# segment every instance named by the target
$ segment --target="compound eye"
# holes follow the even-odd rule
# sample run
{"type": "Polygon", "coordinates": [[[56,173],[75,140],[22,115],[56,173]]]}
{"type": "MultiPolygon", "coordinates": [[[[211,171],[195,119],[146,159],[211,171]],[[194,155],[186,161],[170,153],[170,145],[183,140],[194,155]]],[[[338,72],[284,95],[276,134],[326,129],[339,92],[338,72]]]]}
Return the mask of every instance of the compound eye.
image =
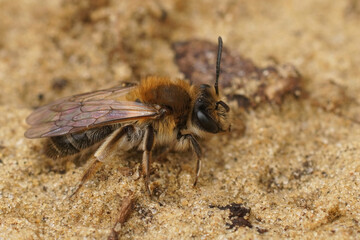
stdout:
{"type": "Polygon", "coordinates": [[[208,132],[215,133],[219,132],[219,129],[217,125],[211,117],[206,113],[200,110],[196,114],[199,122],[201,126],[204,130],[208,132]]]}

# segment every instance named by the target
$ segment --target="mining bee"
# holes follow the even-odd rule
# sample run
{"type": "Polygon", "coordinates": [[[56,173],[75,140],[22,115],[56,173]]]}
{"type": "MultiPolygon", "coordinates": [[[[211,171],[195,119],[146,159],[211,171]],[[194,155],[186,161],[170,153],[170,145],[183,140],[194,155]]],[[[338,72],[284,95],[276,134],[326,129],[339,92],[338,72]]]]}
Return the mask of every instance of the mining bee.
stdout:
{"type": "Polygon", "coordinates": [[[201,149],[197,139],[206,137],[207,135],[230,131],[230,124],[228,118],[230,109],[226,103],[220,100],[218,86],[222,48],[222,38],[218,37],[218,51],[216,65],[216,77],[214,87],[206,84],[192,85],[185,80],[160,77],[148,77],[142,80],[139,85],[124,87],[118,87],[81,94],[61,99],[35,110],[26,120],[31,127],[24,133],[27,138],[49,138],[46,150],[47,155],[54,158],[64,157],[76,154],[96,144],[99,146],[75,193],[95,171],[116,149],[123,151],[134,149],[143,151],[142,166],[146,189],[150,195],[149,180],[151,159],[153,148],[168,146],[180,151],[191,147],[197,158],[194,186],[196,185],[201,170],[201,149]]]}

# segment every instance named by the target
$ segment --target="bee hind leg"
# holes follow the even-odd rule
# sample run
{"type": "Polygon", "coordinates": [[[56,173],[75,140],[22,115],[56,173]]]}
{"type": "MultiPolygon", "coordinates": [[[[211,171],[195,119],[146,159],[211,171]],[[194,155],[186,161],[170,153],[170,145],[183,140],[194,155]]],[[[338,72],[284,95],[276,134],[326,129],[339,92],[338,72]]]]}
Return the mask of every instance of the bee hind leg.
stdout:
{"type": "Polygon", "coordinates": [[[133,131],[135,130],[134,126],[130,125],[127,125],[116,130],[105,140],[94,154],[95,158],[91,161],[84,173],[81,179],[81,180],[75,190],[70,196],[69,198],[70,198],[77,194],[82,187],[97,171],[106,159],[113,151],[119,141],[125,136],[130,136],[133,131]]]}
{"type": "Polygon", "coordinates": [[[79,191],[85,183],[86,182],[93,176],[102,165],[103,163],[99,161],[95,158],[90,163],[88,167],[85,171],[78,185],[75,190],[69,197],[70,198],[71,198],[79,192],[79,191]]]}

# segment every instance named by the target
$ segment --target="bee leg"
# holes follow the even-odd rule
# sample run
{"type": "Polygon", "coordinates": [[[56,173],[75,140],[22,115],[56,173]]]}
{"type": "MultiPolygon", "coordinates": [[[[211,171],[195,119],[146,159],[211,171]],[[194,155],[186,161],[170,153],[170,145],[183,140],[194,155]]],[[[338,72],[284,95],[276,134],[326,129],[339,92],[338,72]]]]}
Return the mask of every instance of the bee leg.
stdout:
{"type": "Polygon", "coordinates": [[[94,155],[95,157],[89,165],[89,166],[86,170],[80,182],[73,193],[70,196],[70,198],[77,194],[82,187],[96,172],[103,163],[105,159],[109,156],[119,140],[126,135],[130,135],[133,130],[134,132],[134,128],[131,124],[126,126],[122,127],[113,132],[98,149],[95,153],[94,155]]]}
{"type": "Polygon", "coordinates": [[[85,181],[86,183],[100,167],[103,163],[99,161],[95,158],[96,159],[93,159],[84,173],[82,177],[80,182],[73,193],[68,197],[71,198],[79,192],[79,191],[85,183],[85,181]]]}
{"type": "Polygon", "coordinates": [[[196,168],[196,172],[195,179],[193,185],[195,187],[197,183],[199,175],[200,175],[201,167],[201,157],[202,153],[201,152],[201,148],[199,144],[195,138],[191,135],[189,133],[188,138],[188,140],[189,138],[194,152],[196,153],[197,157],[196,168]]]}
{"type": "Polygon", "coordinates": [[[150,125],[145,129],[144,143],[143,150],[144,148],[142,163],[143,172],[145,176],[145,186],[147,191],[151,196],[151,191],[149,186],[150,168],[151,161],[152,149],[154,145],[154,140],[155,136],[153,127],[150,125]]]}
{"type": "Polygon", "coordinates": [[[109,155],[114,152],[115,147],[116,147],[118,142],[119,142],[126,134],[130,140],[131,136],[135,129],[133,125],[127,125],[125,126],[120,128],[113,132],[104,142],[98,149],[95,153],[94,155],[97,159],[98,161],[103,162],[104,162],[109,155]]]}
{"type": "Polygon", "coordinates": [[[197,157],[196,168],[195,175],[195,179],[193,185],[195,187],[197,183],[199,175],[200,175],[201,167],[201,157],[202,153],[201,148],[199,144],[195,138],[190,134],[184,134],[186,135],[182,135],[178,136],[178,141],[180,142],[186,140],[188,140],[189,141],[191,146],[197,157]]]}

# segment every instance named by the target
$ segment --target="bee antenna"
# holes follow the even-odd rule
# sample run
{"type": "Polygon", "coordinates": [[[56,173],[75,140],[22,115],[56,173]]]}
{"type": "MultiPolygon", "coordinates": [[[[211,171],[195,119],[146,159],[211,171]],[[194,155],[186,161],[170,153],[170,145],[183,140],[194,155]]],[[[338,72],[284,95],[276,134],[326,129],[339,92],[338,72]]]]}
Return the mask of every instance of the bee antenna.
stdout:
{"type": "Polygon", "coordinates": [[[222,46],[223,44],[222,39],[219,35],[218,40],[218,51],[217,55],[216,70],[216,79],[214,87],[215,87],[216,95],[219,95],[218,84],[220,72],[220,66],[222,50],[222,46]]]}

